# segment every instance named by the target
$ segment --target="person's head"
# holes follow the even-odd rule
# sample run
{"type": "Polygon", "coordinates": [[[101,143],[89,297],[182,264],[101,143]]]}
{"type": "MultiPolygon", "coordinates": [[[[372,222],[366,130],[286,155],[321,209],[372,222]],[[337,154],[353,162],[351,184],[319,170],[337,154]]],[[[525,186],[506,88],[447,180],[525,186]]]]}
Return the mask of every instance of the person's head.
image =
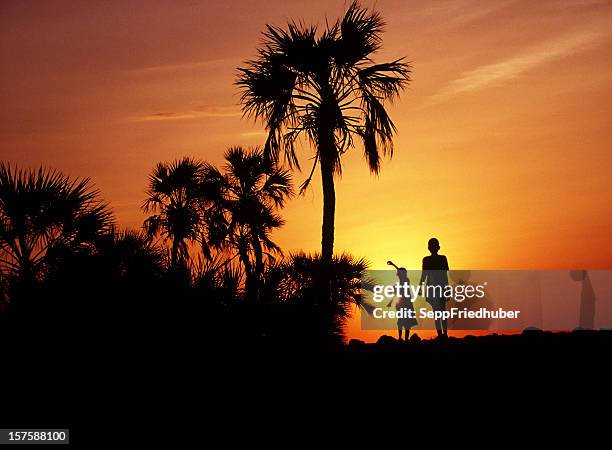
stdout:
{"type": "Polygon", "coordinates": [[[434,238],[431,238],[428,242],[428,250],[433,254],[437,254],[440,248],[440,245],[438,239],[434,238]]]}

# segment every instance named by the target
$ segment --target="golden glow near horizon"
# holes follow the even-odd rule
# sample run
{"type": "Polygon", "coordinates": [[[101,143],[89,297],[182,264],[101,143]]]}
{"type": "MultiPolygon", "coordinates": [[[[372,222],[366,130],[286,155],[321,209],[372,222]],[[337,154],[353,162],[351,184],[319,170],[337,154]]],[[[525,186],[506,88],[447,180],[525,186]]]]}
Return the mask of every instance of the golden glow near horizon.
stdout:
{"type": "MultiPolygon", "coordinates": [[[[612,80],[612,4],[608,1],[385,1],[375,2],[388,24],[380,61],[406,56],[413,64],[413,83],[390,110],[398,129],[393,160],[385,162],[379,178],[369,174],[359,148],[344,157],[342,178],[337,181],[336,249],[369,259],[373,268],[383,268],[388,258],[408,267],[419,267],[429,237],[437,236],[453,268],[612,268],[612,141],[610,84],[612,80]]],[[[234,80],[237,65],[254,56],[265,23],[284,25],[289,17],[321,23],[342,13],[345,1],[207,1],[200,2],[84,3],[54,2],[44,3],[2,2],[0,13],[1,158],[25,166],[48,165],[75,176],[90,176],[111,205],[123,226],[140,227],[144,215],[140,212],[147,176],[156,162],[188,155],[219,163],[228,145],[260,145],[264,139],[262,127],[241,117],[234,80]]],[[[273,237],[284,249],[314,251],[320,247],[321,196],[318,178],[306,194],[291,201],[283,213],[288,224],[273,237]]],[[[303,166],[308,168],[309,148],[303,150],[303,166]]],[[[298,185],[307,174],[294,175],[298,185]]]]}

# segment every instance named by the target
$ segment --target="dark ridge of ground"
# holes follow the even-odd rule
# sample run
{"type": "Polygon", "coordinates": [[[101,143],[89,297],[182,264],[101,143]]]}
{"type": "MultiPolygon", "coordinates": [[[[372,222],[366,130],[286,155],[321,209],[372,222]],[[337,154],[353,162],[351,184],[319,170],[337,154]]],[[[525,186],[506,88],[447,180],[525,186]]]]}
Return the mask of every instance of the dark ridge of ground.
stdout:
{"type": "Polygon", "coordinates": [[[273,411],[272,415],[288,418],[298,410],[304,413],[311,407],[321,419],[328,414],[368,413],[388,408],[415,404],[420,407],[439,401],[454,409],[469,405],[494,407],[537,408],[552,407],[566,408],[577,402],[586,408],[594,402],[605,404],[610,398],[612,380],[609,370],[612,331],[585,331],[568,332],[527,331],[517,335],[491,335],[456,339],[397,342],[393,337],[382,337],[378,343],[368,344],[357,341],[336,349],[304,348],[287,341],[274,345],[257,345],[247,340],[237,343],[219,339],[201,344],[173,341],[164,348],[153,348],[144,340],[140,343],[127,342],[104,353],[84,347],[78,355],[69,355],[57,349],[54,355],[28,350],[5,352],[1,388],[5,425],[25,427],[73,427],[75,441],[87,442],[104,424],[141,423],[141,430],[153,427],[161,433],[166,424],[191,424],[197,427],[203,413],[234,421],[236,414],[253,422],[265,417],[263,411],[273,411]]]}
{"type": "Polygon", "coordinates": [[[566,373],[573,370],[598,371],[607,372],[608,361],[612,345],[612,330],[579,330],[568,332],[550,332],[529,329],[520,334],[505,335],[496,334],[458,338],[420,340],[417,336],[412,336],[409,342],[397,341],[394,337],[384,335],[375,343],[368,344],[355,340],[350,341],[344,350],[345,358],[350,361],[371,361],[388,366],[417,367],[425,363],[431,367],[438,365],[451,373],[458,364],[466,370],[486,370],[496,367],[508,372],[534,371],[544,373],[556,370],[566,373]]]}
{"type": "Polygon", "coordinates": [[[574,348],[585,346],[584,350],[612,344],[612,329],[591,330],[583,329],[577,329],[573,331],[545,331],[533,328],[529,328],[518,334],[499,334],[495,333],[484,335],[468,335],[461,338],[449,337],[445,339],[436,338],[432,339],[421,339],[417,332],[411,335],[408,342],[399,340],[392,336],[382,334],[376,343],[366,343],[357,339],[350,340],[346,348],[350,352],[362,352],[367,354],[377,352],[402,352],[451,351],[479,351],[495,345],[500,350],[512,350],[512,348],[529,351],[526,345],[533,346],[537,349],[543,346],[568,350],[574,348]]]}

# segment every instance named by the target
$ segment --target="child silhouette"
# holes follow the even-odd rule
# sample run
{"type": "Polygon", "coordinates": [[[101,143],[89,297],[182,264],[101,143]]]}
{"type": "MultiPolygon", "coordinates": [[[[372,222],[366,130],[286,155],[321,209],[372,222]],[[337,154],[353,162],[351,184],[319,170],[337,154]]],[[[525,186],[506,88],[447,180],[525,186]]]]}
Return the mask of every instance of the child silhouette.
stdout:
{"type": "MultiPolygon", "coordinates": [[[[399,340],[402,341],[402,332],[405,331],[405,341],[408,342],[410,330],[410,328],[417,325],[417,321],[409,292],[407,297],[405,297],[398,295],[395,305],[395,309],[399,312],[403,310],[412,310],[411,317],[403,317],[397,319],[398,335],[399,340]]],[[[391,261],[387,261],[387,264],[393,266],[397,271],[396,273],[401,286],[409,286],[410,282],[407,275],[407,270],[403,267],[399,267],[391,261]]],[[[387,306],[391,306],[392,300],[387,306]]],[[[404,312],[409,313],[408,311],[402,311],[404,312]]]]}

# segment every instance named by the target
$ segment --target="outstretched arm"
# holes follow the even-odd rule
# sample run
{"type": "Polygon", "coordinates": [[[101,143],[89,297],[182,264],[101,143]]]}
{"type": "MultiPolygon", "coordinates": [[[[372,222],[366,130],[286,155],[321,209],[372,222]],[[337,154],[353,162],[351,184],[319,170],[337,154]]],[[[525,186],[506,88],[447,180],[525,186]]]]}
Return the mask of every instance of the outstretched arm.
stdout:
{"type": "Polygon", "coordinates": [[[391,260],[387,261],[387,265],[391,265],[392,266],[397,270],[399,270],[399,267],[391,261],[389,261],[391,260]]]}

